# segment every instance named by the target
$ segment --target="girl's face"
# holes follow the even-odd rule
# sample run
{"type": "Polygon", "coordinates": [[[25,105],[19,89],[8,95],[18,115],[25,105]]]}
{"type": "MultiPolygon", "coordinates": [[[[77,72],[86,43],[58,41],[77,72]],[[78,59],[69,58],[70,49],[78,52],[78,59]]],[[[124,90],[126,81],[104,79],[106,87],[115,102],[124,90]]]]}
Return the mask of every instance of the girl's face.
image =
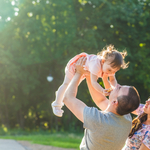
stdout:
{"type": "Polygon", "coordinates": [[[117,68],[112,68],[110,64],[111,62],[111,60],[106,60],[108,61],[102,60],[102,72],[108,75],[112,75],[116,73],[119,69],[117,68]]]}
{"type": "Polygon", "coordinates": [[[148,114],[150,114],[150,100],[149,98],[146,102],[145,106],[143,107],[143,111],[148,114]]]}

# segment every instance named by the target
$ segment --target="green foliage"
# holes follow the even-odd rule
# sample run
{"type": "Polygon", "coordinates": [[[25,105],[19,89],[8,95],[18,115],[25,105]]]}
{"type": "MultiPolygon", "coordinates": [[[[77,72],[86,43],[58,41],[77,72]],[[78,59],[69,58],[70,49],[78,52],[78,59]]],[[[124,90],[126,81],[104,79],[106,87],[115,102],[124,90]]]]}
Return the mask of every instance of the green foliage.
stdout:
{"type": "MultiPolygon", "coordinates": [[[[150,61],[149,57],[150,53],[149,49],[150,45],[149,41],[150,37],[149,26],[150,22],[149,18],[150,10],[148,1],[126,0],[121,1],[113,0],[95,0],[91,1],[81,0],[67,0],[63,1],[57,0],[44,0],[38,1],[22,0],[14,1],[15,5],[11,5],[12,1],[4,0],[0,2],[1,11],[0,22],[0,90],[0,124],[2,124],[8,128],[14,128],[33,129],[40,130],[41,128],[46,130],[50,129],[51,132],[60,131],[82,131],[82,123],[77,120],[65,106],[64,108],[65,112],[63,118],[58,118],[53,115],[50,104],[55,98],[55,92],[62,83],[64,76],[64,69],[68,60],[75,55],[84,51],[90,54],[95,54],[100,51],[105,46],[109,44],[114,44],[119,51],[127,50],[128,54],[126,61],[130,62],[129,67],[125,70],[121,70],[116,74],[118,83],[123,84],[133,85],[138,89],[143,103],[149,95],[150,91],[149,65],[150,61]],[[50,72],[55,79],[51,82],[47,82],[46,78],[49,74],[50,72]],[[10,22],[7,18],[10,17],[10,22]]],[[[90,96],[86,83],[82,82],[79,88],[78,97],[82,100],[89,106],[95,106],[90,96]]]]}

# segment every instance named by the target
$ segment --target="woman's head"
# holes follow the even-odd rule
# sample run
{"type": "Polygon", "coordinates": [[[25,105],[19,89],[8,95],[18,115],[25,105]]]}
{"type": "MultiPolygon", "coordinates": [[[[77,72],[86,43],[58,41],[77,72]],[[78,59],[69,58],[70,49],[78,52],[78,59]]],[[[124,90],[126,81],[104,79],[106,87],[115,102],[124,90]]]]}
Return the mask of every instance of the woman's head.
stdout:
{"type": "Polygon", "coordinates": [[[130,139],[134,134],[135,132],[142,128],[142,123],[144,123],[147,119],[148,115],[150,115],[150,97],[146,102],[146,103],[143,108],[143,110],[144,112],[137,117],[132,121],[132,128],[130,132],[129,137],[130,139]]]}
{"type": "Polygon", "coordinates": [[[125,69],[126,68],[128,67],[128,63],[126,63],[125,64],[124,59],[127,54],[127,52],[126,51],[122,52],[117,51],[114,47],[113,45],[110,45],[106,47],[99,53],[97,55],[102,57],[102,63],[103,67],[102,68],[103,72],[109,74],[113,74],[119,70],[121,68],[125,69]]]}

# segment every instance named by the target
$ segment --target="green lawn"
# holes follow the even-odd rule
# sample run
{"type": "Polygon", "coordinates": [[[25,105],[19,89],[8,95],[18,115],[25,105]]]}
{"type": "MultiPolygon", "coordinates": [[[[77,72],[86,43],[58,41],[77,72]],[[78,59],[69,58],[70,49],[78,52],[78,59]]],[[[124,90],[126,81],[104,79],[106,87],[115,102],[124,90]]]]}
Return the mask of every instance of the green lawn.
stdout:
{"type": "Polygon", "coordinates": [[[30,141],[32,143],[47,145],[49,145],[57,147],[68,148],[72,148],[79,149],[79,146],[83,135],[76,134],[70,133],[48,133],[44,134],[38,133],[34,134],[32,133],[28,135],[6,135],[0,136],[0,139],[6,139],[23,140],[30,141]]]}

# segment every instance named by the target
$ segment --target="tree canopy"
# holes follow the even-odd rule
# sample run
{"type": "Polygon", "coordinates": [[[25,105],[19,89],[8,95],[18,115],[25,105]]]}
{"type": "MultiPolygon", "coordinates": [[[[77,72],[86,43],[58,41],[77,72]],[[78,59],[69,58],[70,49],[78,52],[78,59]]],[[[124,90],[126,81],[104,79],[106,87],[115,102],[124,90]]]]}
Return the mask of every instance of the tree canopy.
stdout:
{"type": "MultiPolygon", "coordinates": [[[[126,50],[129,54],[126,58],[126,62],[130,62],[128,69],[118,71],[116,75],[118,83],[132,85],[138,89],[143,104],[148,97],[150,92],[150,80],[149,75],[150,53],[149,49],[150,45],[150,27],[149,29],[150,21],[150,3],[146,0],[124,0],[120,1],[116,0],[94,0],[90,1],[84,0],[67,0],[63,1],[57,0],[4,0],[0,2],[0,87],[0,123],[8,127],[13,128],[17,127],[33,129],[37,129],[41,128],[53,130],[81,130],[81,124],[64,106],[65,112],[63,118],[58,118],[53,115],[50,104],[55,98],[55,92],[62,83],[64,76],[64,69],[69,59],[75,55],[84,51],[90,54],[97,54],[106,45],[112,44],[120,51],[126,50]],[[46,78],[50,73],[54,78],[52,82],[48,82],[46,78]]],[[[78,97],[90,106],[94,105],[91,98],[85,82],[82,82],[79,88],[78,97]]],[[[101,79],[99,84],[102,84],[101,79]]]]}

